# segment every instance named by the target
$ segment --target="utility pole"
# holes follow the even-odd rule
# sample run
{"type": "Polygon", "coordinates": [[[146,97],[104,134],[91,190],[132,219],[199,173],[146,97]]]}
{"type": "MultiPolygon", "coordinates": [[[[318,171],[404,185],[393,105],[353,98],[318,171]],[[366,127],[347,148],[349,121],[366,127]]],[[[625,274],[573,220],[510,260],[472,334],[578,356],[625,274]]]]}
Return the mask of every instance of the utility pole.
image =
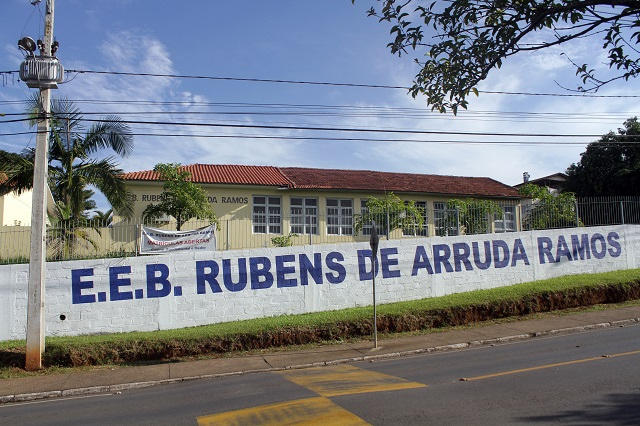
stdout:
{"type": "MultiPolygon", "coordinates": [[[[42,368],[42,355],[45,349],[45,287],[46,265],[46,201],[48,173],[48,151],[50,103],[50,87],[40,85],[40,102],[41,114],[38,121],[37,130],[32,200],[31,233],[27,318],[26,343],[26,358],[25,369],[30,370],[38,370],[42,368]]],[[[54,0],[47,0],[44,30],[44,39],[40,48],[41,57],[53,57],[54,0]]]]}

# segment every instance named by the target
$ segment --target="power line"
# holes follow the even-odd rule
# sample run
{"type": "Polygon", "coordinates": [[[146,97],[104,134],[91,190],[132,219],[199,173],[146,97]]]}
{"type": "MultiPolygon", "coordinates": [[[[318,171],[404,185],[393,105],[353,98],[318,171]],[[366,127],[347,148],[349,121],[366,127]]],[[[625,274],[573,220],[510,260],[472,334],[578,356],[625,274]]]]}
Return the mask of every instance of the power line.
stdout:
{"type": "MultiPolygon", "coordinates": [[[[68,73],[105,75],[166,78],[223,81],[288,84],[303,85],[311,85],[360,88],[387,89],[399,89],[410,91],[412,87],[403,86],[357,83],[335,82],[330,82],[299,80],[273,79],[231,77],[213,76],[191,75],[131,72],[105,71],[87,70],[78,70],[70,69],[64,71],[68,73]]],[[[640,98],[640,95],[601,95],[581,93],[545,93],[478,90],[479,93],[489,94],[510,95],[552,97],[572,97],[595,98],[640,98]]],[[[0,71],[0,75],[18,73],[18,70],[8,70],[6,71],[0,71]]]]}
{"type": "MultiPolygon", "coordinates": [[[[274,83],[304,85],[312,85],[365,88],[388,89],[401,89],[409,91],[412,88],[405,86],[384,85],[351,83],[311,81],[297,80],[271,79],[249,78],[209,76],[169,74],[107,71],[83,70],[64,70],[68,73],[89,74],[113,75],[126,76],[151,77],[210,80],[219,81],[255,82],[266,83],[274,83]]],[[[492,94],[513,95],[536,96],[571,97],[606,98],[640,98],[640,95],[603,95],[568,93],[564,94],[542,93],[537,93],[479,90],[479,93],[492,94]]]]}
{"type": "MultiPolygon", "coordinates": [[[[331,127],[293,126],[268,125],[246,124],[205,123],[172,122],[154,121],[120,120],[120,123],[147,125],[164,125],[179,126],[212,127],[244,128],[261,129],[290,130],[325,131],[354,132],[389,133],[410,134],[425,134],[448,135],[485,136],[496,136],[500,137],[504,136],[519,137],[569,137],[598,138],[603,135],[597,134],[554,134],[532,133],[510,133],[488,132],[437,131],[433,130],[376,129],[331,127]]],[[[85,119],[82,121],[93,122],[107,122],[112,120],[85,119]]]]}
{"type": "MultiPolygon", "coordinates": [[[[168,121],[117,120],[113,120],[106,118],[101,119],[82,119],[78,121],[99,123],[104,122],[114,122],[128,124],[162,126],[195,127],[230,128],[235,129],[254,129],[287,130],[322,131],[352,132],[381,133],[443,135],[474,136],[513,137],[537,137],[560,138],[601,138],[602,134],[564,134],[542,133],[515,133],[485,132],[430,130],[387,129],[373,128],[324,127],[304,126],[288,126],[273,124],[240,124],[218,123],[203,123],[168,121]]],[[[21,118],[23,119],[0,120],[0,124],[6,123],[23,122],[31,120],[30,118],[21,118]]],[[[616,135],[619,137],[634,137],[637,135],[616,135]]]]}
{"type": "MultiPolygon", "coordinates": [[[[464,144],[469,145],[537,145],[549,146],[584,145],[590,143],[582,141],[526,141],[468,140],[417,139],[385,138],[345,137],[301,136],[265,135],[260,135],[252,134],[248,135],[240,134],[201,134],[167,133],[131,132],[131,136],[160,137],[201,138],[216,139],[259,139],[282,140],[290,140],[338,142],[348,141],[359,142],[412,143],[464,144]]],[[[616,141],[614,142],[601,142],[602,145],[609,145],[613,146],[626,145],[640,145],[640,142],[632,141],[616,141]]],[[[33,135],[38,134],[37,130],[28,132],[0,133],[0,136],[33,135]]]]}

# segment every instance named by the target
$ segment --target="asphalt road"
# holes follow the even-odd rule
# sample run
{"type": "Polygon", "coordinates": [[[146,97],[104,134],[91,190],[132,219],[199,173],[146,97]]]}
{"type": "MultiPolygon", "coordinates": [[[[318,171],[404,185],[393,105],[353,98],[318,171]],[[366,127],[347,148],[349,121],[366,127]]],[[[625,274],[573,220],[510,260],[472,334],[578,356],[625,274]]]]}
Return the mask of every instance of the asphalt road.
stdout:
{"type": "Polygon", "coordinates": [[[640,423],[640,324],[559,336],[534,339],[507,344],[370,362],[199,380],[82,398],[49,400],[0,406],[0,425],[55,425],[86,424],[97,425],[150,424],[157,425],[200,424],[304,424],[312,420],[325,424],[421,425],[425,424],[446,425],[526,424],[635,425],[640,423]]]}

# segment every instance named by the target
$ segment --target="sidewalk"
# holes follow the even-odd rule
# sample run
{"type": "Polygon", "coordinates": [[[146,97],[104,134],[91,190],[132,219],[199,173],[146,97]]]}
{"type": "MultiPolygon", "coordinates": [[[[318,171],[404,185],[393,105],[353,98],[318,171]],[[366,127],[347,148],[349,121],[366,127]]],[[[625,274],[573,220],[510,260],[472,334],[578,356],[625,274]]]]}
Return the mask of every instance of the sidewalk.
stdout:
{"type": "Polygon", "coordinates": [[[640,323],[640,306],[626,307],[556,316],[491,325],[480,325],[467,328],[416,336],[378,340],[378,348],[373,349],[373,341],[330,345],[308,349],[275,352],[187,362],[170,362],[154,365],[134,367],[120,367],[109,369],[0,380],[0,403],[20,402],[40,399],[112,392],[201,378],[252,373],[293,368],[301,368],[400,356],[418,353],[449,350],[516,340],[521,340],[554,334],[575,332],[592,329],[640,323]]]}

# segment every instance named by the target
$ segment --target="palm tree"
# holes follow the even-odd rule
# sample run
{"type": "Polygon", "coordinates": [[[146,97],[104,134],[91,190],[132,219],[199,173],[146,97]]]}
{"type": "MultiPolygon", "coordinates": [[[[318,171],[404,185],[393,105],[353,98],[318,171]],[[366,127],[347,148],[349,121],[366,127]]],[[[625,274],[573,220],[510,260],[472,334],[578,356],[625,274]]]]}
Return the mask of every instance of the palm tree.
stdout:
{"type": "Polygon", "coordinates": [[[108,209],[107,211],[103,212],[99,210],[96,210],[93,217],[90,219],[99,227],[108,227],[112,224],[113,218],[113,213],[112,209],[108,209]]]}
{"type": "Polygon", "coordinates": [[[93,223],[83,216],[74,217],[71,207],[61,202],[56,202],[53,215],[49,217],[52,226],[47,231],[46,240],[51,258],[56,260],[69,259],[76,257],[82,253],[82,249],[94,248],[92,250],[98,250],[98,245],[91,236],[90,229],[93,229],[99,235],[101,235],[101,231],[95,222],[93,223]]]}
{"type": "MultiPolygon", "coordinates": [[[[120,176],[124,170],[118,168],[114,155],[103,159],[90,158],[100,150],[109,149],[122,157],[128,156],[133,148],[133,138],[129,126],[116,116],[109,116],[92,124],[84,132],[86,122],[79,109],[70,100],[53,98],[51,105],[51,131],[49,143],[49,186],[56,201],[64,204],[69,211],[69,220],[86,218],[87,196],[87,186],[92,186],[105,195],[114,210],[124,217],[131,217],[133,210],[133,199],[130,192],[126,189],[125,182],[120,176]]],[[[6,179],[0,183],[0,195],[13,191],[18,193],[33,188],[33,167],[35,155],[35,149],[27,149],[18,155],[0,151],[0,173],[4,173],[6,179]]],[[[28,104],[31,125],[36,125],[42,110],[38,96],[34,95],[28,104]]]]}

